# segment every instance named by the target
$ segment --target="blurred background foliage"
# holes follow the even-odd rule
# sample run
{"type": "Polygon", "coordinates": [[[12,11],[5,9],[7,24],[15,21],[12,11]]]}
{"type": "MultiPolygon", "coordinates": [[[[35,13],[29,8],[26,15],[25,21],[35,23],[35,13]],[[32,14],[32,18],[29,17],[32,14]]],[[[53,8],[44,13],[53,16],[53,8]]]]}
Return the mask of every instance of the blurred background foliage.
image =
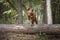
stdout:
{"type": "MultiPolygon", "coordinates": [[[[19,1],[16,0],[0,0],[0,24],[18,24],[18,21],[19,20],[18,17],[21,17],[21,18],[24,24],[30,24],[30,22],[27,17],[26,11],[28,8],[33,8],[39,24],[46,24],[47,23],[47,17],[46,17],[47,14],[46,14],[46,0],[21,0],[21,3],[19,3],[19,1]],[[19,15],[18,13],[22,14],[22,17],[17,15],[19,15]],[[21,11],[22,13],[19,12],[18,11],[20,11],[20,9],[21,9],[21,11]],[[20,4],[21,4],[21,5],[20,4]],[[20,6],[19,5],[20,5],[20,6]],[[19,8],[20,8],[20,9],[19,8]],[[22,8],[22,9],[21,8],[22,8]]],[[[52,11],[53,24],[60,24],[60,0],[51,0],[51,9],[52,9],[51,11],[52,11]]],[[[40,40],[41,39],[41,40],[45,40],[46,39],[46,36],[44,37],[44,35],[42,36],[41,35],[39,36],[40,38],[36,40],[40,40]],[[41,37],[40,37],[41,36],[41,37]],[[42,39],[41,38],[42,38],[42,39]]],[[[47,36],[48,38],[51,38],[49,36],[47,36]]],[[[55,38],[56,40],[58,40],[55,38]]],[[[59,36],[60,36],[60,35],[59,36]]],[[[13,37],[13,36],[12,36],[13,37]]],[[[58,36],[57,36],[58,37],[58,36]]],[[[48,39],[47,39],[48,40],[48,39]]],[[[60,40],[60,39],[59,40],[60,40]]]]}
{"type": "MultiPolygon", "coordinates": [[[[46,24],[46,19],[48,19],[44,16],[46,16],[46,0],[21,0],[22,11],[23,17],[23,23],[25,24],[29,23],[30,24],[29,20],[27,18],[26,9],[31,8],[33,8],[37,18],[39,24],[46,24]]],[[[18,13],[17,12],[18,4],[17,0],[0,0],[0,24],[18,24],[18,13]]],[[[59,9],[60,5],[60,0],[51,0],[52,10],[52,14],[53,18],[52,16],[53,20],[53,23],[55,24],[57,24],[55,23],[60,24],[60,7],[59,9]]]]}
{"type": "MultiPolygon", "coordinates": [[[[0,23],[4,24],[2,23],[7,24],[18,24],[18,18],[17,20],[18,14],[15,7],[17,7],[18,6],[17,1],[18,0],[0,0],[0,23]]],[[[40,23],[44,22],[41,20],[43,20],[42,16],[43,18],[43,12],[45,1],[43,0],[44,1],[40,0],[31,0],[33,1],[27,0],[22,0],[21,3],[23,8],[22,9],[23,19],[23,23],[26,23],[24,24],[29,23],[30,23],[28,19],[27,18],[26,9],[30,7],[33,8],[40,23]],[[41,15],[41,16],[40,17],[40,15],[41,15]]]]}

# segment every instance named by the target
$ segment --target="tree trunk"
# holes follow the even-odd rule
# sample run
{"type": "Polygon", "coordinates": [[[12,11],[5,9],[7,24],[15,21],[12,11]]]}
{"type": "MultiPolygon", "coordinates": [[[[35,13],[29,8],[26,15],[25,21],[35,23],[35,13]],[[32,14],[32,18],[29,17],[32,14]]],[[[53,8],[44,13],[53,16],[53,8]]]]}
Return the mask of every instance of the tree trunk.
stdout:
{"type": "Polygon", "coordinates": [[[47,11],[46,9],[47,17],[47,24],[52,24],[52,17],[51,6],[51,0],[46,0],[46,5],[47,9],[46,7],[47,11]]]}
{"type": "Polygon", "coordinates": [[[23,24],[23,18],[22,11],[22,7],[21,0],[17,0],[18,6],[17,10],[18,16],[18,22],[19,24],[23,24]]]}
{"type": "Polygon", "coordinates": [[[26,24],[20,25],[7,24],[0,24],[0,31],[3,32],[10,32],[23,33],[30,33],[28,34],[33,33],[38,33],[42,32],[40,33],[52,34],[60,34],[60,25],[59,24],[51,25],[52,24],[46,25],[48,24],[40,25],[36,25],[32,26],[27,24],[26,26],[26,24]]]}

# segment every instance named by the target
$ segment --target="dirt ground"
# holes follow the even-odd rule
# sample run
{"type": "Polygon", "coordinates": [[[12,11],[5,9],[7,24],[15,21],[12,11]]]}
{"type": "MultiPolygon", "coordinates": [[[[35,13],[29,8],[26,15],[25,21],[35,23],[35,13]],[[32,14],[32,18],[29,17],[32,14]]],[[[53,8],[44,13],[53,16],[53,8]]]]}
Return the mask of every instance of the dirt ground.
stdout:
{"type": "Polygon", "coordinates": [[[0,32],[0,40],[60,40],[60,35],[41,35],[40,33],[32,34],[28,34],[18,33],[6,32],[0,32]]]}

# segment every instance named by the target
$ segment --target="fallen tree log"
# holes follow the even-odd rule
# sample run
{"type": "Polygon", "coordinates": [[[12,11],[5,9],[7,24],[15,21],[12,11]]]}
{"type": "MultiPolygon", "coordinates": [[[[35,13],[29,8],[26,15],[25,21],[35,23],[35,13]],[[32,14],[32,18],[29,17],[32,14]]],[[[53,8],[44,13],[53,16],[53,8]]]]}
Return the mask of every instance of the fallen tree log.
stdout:
{"type": "Polygon", "coordinates": [[[36,25],[32,26],[30,25],[23,25],[25,24],[21,25],[22,24],[17,25],[13,24],[0,24],[0,32],[10,32],[23,33],[39,33],[40,32],[48,34],[60,34],[60,25],[58,24],[50,25],[46,24],[42,25],[36,25]]]}

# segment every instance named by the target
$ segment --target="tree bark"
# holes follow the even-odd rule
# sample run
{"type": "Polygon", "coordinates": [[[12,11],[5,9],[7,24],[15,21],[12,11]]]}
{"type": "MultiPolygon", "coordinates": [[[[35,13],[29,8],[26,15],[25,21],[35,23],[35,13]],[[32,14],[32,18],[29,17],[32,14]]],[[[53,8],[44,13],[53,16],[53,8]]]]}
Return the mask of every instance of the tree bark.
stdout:
{"type": "Polygon", "coordinates": [[[22,7],[21,0],[17,0],[18,5],[17,3],[18,7],[17,9],[18,17],[18,24],[23,24],[23,18],[22,11],[22,7]]]}
{"type": "Polygon", "coordinates": [[[48,25],[47,24],[41,25],[36,25],[32,26],[27,24],[28,25],[25,24],[21,25],[9,24],[0,24],[0,31],[5,32],[9,32],[22,33],[38,33],[42,32],[40,33],[52,34],[60,34],[60,25],[59,24],[51,25],[52,24],[48,25]]]}
{"type": "Polygon", "coordinates": [[[47,24],[52,24],[52,17],[51,6],[51,0],[46,0],[46,7],[47,11],[46,9],[47,17],[47,24]]]}

